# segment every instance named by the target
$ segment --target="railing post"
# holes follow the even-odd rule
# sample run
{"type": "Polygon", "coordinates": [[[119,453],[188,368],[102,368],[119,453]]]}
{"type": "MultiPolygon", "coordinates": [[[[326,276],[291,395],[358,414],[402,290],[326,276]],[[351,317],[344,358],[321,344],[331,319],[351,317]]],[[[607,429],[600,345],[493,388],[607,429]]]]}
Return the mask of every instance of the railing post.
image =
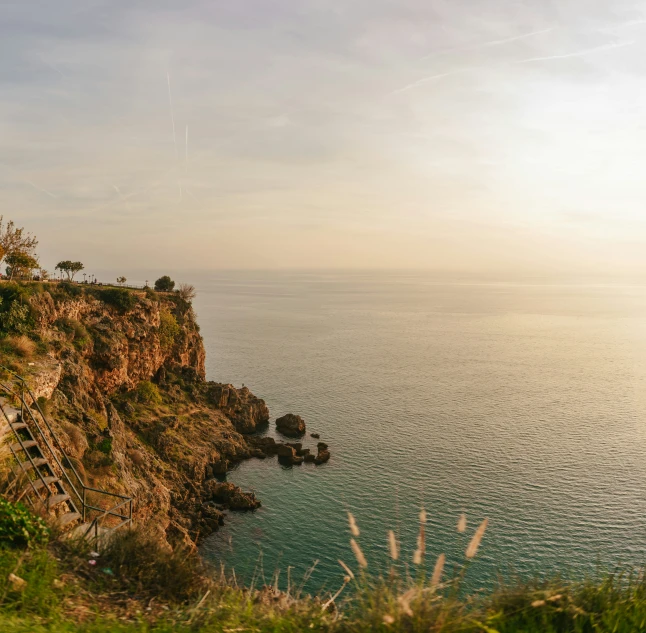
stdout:
{"type": "Polygon", "coordinates": [[[82,505],[82,518],[84,524],[86,520],[86,490],[85,486],[83,486],[82,505]]]}

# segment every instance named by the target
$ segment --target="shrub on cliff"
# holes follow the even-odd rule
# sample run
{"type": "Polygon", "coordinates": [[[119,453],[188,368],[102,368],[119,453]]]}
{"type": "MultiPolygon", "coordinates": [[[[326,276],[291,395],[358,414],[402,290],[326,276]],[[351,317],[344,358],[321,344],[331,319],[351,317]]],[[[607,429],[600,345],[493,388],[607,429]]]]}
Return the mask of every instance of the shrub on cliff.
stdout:
{"type": "Polygon", "coordinates": [[[0,497],[0,544],[5,546],[24,547],[45,543],[49,537],[49,530],[42,519],[32,514],[26,507],[19,503],[14,504],[0,497]]]}
{"type": "Polygon", "coordinates": [[[127,312],[132,309],[133,309],[137,302],[136,297],[132,292],[126,289],[116,288],[111,288],[107,289],[99,290],[98,297],[103,302],[116,308],[122,312],[127,312]]]}
{"type": "Polygon", "coordinates": [[[141,381],[137,387],[137,399],[144,404],[161,404],[162,400],[158,387],[153,383],[149,381],[141,381]]]}
{"type": "Polygon", "coordinates": [[[29,301],[30,292],[22,284],[11,284],[0,285],[0,331],[7,333],[24,333],[28,331],[33,324],[32,310],[29,301]]]}
{"type": "Polygon", "coordinates": [[[64,332],[68,340],[72,342],[75,347],[80,350],[84,348],[89,343],[91,339],[90,335],[83,324],[76,320],[64,317],[57,320],[54,324],[58,330],[64,332]]]}
{"type": "Polygon", "coordinates": [[[101,562],[112,570],[114,575],[110,583],[136,594],[144,594],[152,596],[157,599],[170,600],[181,603],[204,595],[208,582],[204,575],[204,567],[196,551],[189,551],[185,548],[170,549],[163,546],[161,542],[144,527],[138,529],[122,530],[118,532],[108,541],[106,549],[102,553],[101,562]]]}
{"type": "Polygon", "coordinates": [[[160,321],[159,332],[161,345],[163,349],[168,349],[173,346],[176,336],[180,333],[180,328],[176,318],[172,313],[167,310],[162,310],[160,313],[160,321]]]}
{"type": "Polygon", "coordinates": [[[75,298],[80,296],[84,294],[84,289],[78,285],[72,283],[68,281],[65,281],[58,284],[56,289],[58,292],[58,296],[62,298],[68,298],[70,297],[75,298]]]}

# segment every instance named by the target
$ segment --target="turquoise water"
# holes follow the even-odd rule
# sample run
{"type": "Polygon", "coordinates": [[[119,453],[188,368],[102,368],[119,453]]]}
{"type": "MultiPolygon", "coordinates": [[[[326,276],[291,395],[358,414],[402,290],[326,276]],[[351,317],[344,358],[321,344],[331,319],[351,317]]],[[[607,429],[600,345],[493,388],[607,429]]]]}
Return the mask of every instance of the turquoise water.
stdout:
{"type": "Polygon", "coordinates": [[[332,451],[332,460],[321,468],[310,464],[285,470],[274,460],[245,462],[227,476],[230,481],[257,492],[264,506],[254,514],[230,514],[223,530],[209,538],[202,549],[205,556],[235,569],[237,578],[250,583],[260,559],[267,581],[277,568],[298,578],[318,559],[309,587],[337,584],[342,574],[337,558],[353,564],[345,511],[353,511],[361,528],[360,542],[373,569],[382,568],[387,560],[386,530],[395,528],[402,542],[402,566],[412,562],[420,504],[428,508],[428,562],[444,551],[450,563],[461,563],[466,539],[454,529],[460,511],[467,512],[470,533],[485,516],[491,522],[477,561],[469,572],[472,584],[487,584],[498,571],[529,575],[559,571],[578,576],[595,569],[596,563],[644,563],[646,547],[646,286],[451,283],[418,274],[287,274],[223,273],[202,281],[196,306],[207,348],[208,378],[248,386],[267,401],[273,419],[289,411],[302,415],[310,432],[319,432],[332,451]]]}

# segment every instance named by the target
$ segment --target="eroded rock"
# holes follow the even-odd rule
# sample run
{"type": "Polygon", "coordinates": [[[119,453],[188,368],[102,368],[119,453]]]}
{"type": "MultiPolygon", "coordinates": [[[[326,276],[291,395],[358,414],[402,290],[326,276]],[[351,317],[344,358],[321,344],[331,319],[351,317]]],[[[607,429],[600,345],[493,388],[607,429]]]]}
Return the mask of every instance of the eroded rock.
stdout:
{"type": "Polygon", "coordinates": [[[276,429],[284,435],[291,437],[300,437],[306,432],[306,426],[304,421],[300,416],[289,413],[276,419],[276,429]]]}

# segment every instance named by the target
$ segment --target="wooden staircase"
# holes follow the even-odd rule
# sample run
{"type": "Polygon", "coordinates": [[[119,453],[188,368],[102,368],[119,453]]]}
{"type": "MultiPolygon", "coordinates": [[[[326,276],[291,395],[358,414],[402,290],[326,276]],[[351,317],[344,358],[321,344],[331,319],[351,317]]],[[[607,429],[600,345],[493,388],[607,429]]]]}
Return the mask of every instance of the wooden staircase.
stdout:
{"type": "Polygon", "coordinates": [[[132,523],[134,498],[87,486],[80,477],[24,379],[11,370],[0,365],[0,372],[9,379],[0,380],[0,443],[12,463],[10,471],[12,497],[27,503],[35,512],[49,514],[63,532],[98,540],[117,529],[132,523]]]}

